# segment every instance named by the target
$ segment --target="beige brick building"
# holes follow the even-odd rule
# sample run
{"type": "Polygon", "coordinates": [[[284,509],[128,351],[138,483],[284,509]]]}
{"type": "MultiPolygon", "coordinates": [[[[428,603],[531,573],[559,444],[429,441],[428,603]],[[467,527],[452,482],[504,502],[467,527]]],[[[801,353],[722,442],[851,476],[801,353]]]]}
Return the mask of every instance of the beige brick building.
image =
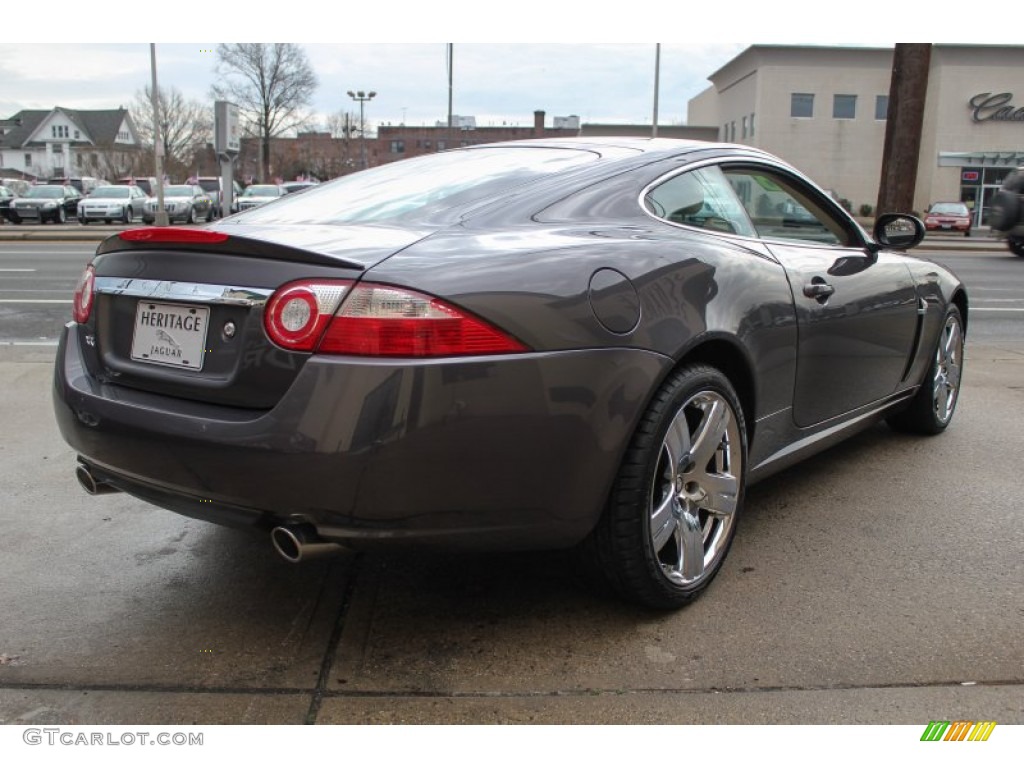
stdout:
{"type": "MultiPolygon", "coordinates": [[[[753,45],[708,77],[713,85],[688,102],[688,125],[716,126],[719,139],[759,147],[780,156],[858,208],[876,203],[881,167],[893,54],[892,48],[869,48],[753,45]]],[[[914,208],[923,212],[934,201],[963,200],[975,211],[975,224],[984,224],[987,202],[1010,170],[1024,163],[1024,46],[933,45],[914,208]]]]}

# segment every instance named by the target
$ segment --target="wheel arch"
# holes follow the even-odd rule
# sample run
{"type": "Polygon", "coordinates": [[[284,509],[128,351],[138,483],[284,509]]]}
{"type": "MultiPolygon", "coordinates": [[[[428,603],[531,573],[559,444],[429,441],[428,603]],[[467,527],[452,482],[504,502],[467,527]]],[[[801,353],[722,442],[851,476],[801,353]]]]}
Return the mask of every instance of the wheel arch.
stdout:
{"type": "Polygon", "coordinates": [[[748,446],[753,440],[757,409],[755,380],[752,363],[737,341],[730,337],[719,336],[704,339],[686,351],[668,374],[670,376],[683,366],[695,363],[702,363],[713,367],[721,371],[733,386],[740,401],[746,426],[748,446]]]}
{"type": "Polygon", "coordinates": [[[955,292],[950,301],[959,309],[963,325],[964,334],[967,332],[968,324],[968,298],[965,290],[961,287],[955,292]]]}

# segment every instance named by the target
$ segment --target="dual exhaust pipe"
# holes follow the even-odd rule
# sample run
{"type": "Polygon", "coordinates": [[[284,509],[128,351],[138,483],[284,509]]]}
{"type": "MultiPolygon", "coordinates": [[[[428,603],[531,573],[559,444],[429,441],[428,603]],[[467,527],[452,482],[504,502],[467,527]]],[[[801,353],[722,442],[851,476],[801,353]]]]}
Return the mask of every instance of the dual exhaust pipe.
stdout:
{"type": "MultiPolygon", "coordinates": [[[[335,554],[345,549],[342,545],[324,540],[319,536],[314,526],[307,524],[279,526],[272,529],[271,538],[274,549],[282,558],[293,564],[335,554]]],[[[120,489],[96,477],[88,466],[79,464],[75,472],[76,479],[84,490],[90,495],[102,495],[120,492],[120,489]]]]}

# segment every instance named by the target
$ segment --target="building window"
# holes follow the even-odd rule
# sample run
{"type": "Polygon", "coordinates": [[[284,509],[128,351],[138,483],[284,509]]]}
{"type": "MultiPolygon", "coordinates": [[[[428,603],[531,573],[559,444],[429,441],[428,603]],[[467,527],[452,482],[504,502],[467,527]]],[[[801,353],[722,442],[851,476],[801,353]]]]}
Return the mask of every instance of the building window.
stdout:
{"type": "Polygon", "coordinates": [[[888,95],[877,95],[875,101],[875,120],[887,120],[888,104],[889,99],[888,95]]]}
{"type": "Polygon", "coordinates": [[[80,139],[80,132],[77,130],[75,130],[74,133],[74,137],[76,140],[80,139]]]}
{"type": "Polygon", "coordinates": [[[814,94],[802,93],[791,93],[791,117],[800,117],[809,118],[813,117],[814,94]]]}
{"type": "Polygon", "coordinates": [[[424,146],[427,150],[431,148],[431,139],[430,141],[429,139],[424,141],[424,146]]]}
{"type": "Polygon", "coordinates": [[[729,138],[728,131],[728,123],[725,123],[723,127],[721,139],[723,142],[727,142],[729,138]]]}
{"type": "Polygon", "coordinates": [[[24,164],[26,169],[32,166],[32,155],[27,152],[24,156],[24,164]]]}
{"type": "Polygon", "coordinates": [[[63,144],[55,144],[51,146],[54,154],[63,154],[63,144]]]}
{"type": "Polygon", "coordinates": [[[401,153],[405,152],[404,140],[392,140],[390,143],[390,152],[394,154],[401,153]]]}
{"type": "Polygon", "coordinates": [[[736,124],[734,120],[730,124],[730,141],[735,143],[736,137],[736,124]]]}
{"type": "Polygon", "coordinates": [[[446,141],[444,140],[438,140],[437,143],[437,151],[441,151],[446,149],[446,141]]]}
{"type": "Polygon", "coordinates": [[[851,95],[835,94],[833,98],[833,118],[838,119],[854,119],[856,111],[856,95],[851,95]]]}
{"type": "Polygon", "coordinates": [[[750,137],[753,138],[754,136],[755,113],[751,113],[750,118],[750,137]]]}
{"type": "Polygon", "coordinates": [[[744,140],[748,137],[748,120],[747,116],[743,116],[742,119],[742,127],[741,125],[742,133],[741,135],[744,140]]]}

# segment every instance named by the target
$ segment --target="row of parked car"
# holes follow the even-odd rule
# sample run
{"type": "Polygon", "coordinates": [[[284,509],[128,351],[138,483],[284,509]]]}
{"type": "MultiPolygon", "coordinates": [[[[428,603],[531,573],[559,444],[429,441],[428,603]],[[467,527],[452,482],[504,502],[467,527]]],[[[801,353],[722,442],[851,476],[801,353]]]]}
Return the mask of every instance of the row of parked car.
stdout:
{"type": "MultiPolygon", "coordinates": [[[[13,183],[0,185],[0,217],[15,224],[51,222],[61,224],[74,217],[82,226],[94,222],[128,224],[140,218],[147,224],[154,224],[158,209],[156,179],[125,179],[113,184],[105,183],[93,187],[86,192],[71,183],[51,183],[19,186],[13,183]]],[[[163,187],[164,208],[171,223],[193,223],[212,220],[224,215],[221,203],[221,181],[219,177],[199,177],[192,183],[167,185],[163,187]]],[[[283,184],[253,184],[243,190],[236,181],[231,213],[252,208],[287,194],[313,186],[316,182],[291,182],[283,184]]]]}

